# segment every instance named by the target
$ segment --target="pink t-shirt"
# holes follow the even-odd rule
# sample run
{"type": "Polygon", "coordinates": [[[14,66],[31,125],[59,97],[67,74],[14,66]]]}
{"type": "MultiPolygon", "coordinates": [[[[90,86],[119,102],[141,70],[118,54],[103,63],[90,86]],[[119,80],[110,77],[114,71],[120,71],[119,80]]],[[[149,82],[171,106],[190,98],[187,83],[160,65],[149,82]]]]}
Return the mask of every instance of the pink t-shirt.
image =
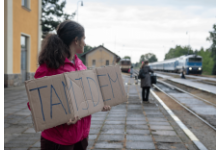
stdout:
{"type": "MultiPolygon", "coordinates": [[[[90,129],[91,121],[91,115],[86,117],[85,117],[80,120],[75,124],[70,125],[64,124],[42,131],[41,136],[46,139],[55,143],[63,145],[71,145],[76,143],[88,137],[90,129]]],[[[64,66],[60,66],[60,68],[58,69],[53,69],[47,68],[46,64],[44,64],[40,65],[36,72],[34,77],[37,79],[45,76],[50,76],[58,74],[61,74],[65,72],[69,72],[79,70],[84,70],[88,69],[86,67],[79,58],[75,54],[75,61],[73,65],[72,61],[71,63],[66,57],[64,66]]],[[[30,110],[29,101],[28,104],[27,104],[30,110]]]]}

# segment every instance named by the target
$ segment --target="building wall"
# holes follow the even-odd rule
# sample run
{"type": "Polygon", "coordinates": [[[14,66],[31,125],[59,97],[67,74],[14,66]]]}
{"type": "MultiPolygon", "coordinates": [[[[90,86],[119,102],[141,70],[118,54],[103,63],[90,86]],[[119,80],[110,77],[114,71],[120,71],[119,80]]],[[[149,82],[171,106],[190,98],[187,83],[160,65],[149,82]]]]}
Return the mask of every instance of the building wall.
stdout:
{"type": "Polygon", "coordinates": [[[115,57],[113,54],[104,49],[105,48],[99,47],[101,48],[98,48],[92,52],[88,53],[86,56],[86,64],[88,68],[92,68],[93,67],[92,62],[94,60],[96,60],[96,66],[94,67],[99,67],[107,65],[106,64],[106,60],[109,60],[109,65],[114,65],[116,60],[114,59],[115,57]]]}
{"type": "Polygon", "coordinates": [[[22,0],[4,0],[4,40],[5,38],[4,45],[4,84],[5,87],[18,86],[23,84],[21,74],[21,35],[28,37],[27,50],[27,68],[26,75],[27,73],[26,79],[32,79],[36,70],[38,66],[37,59],[40,47],[41,37],[41,29],[40,25],[41,11],[41,0],[30,0],[30,9],[25,9],[27,8],[22,7],[22,0]]]}
{"type": "Polygon", "coordinates": [[[7,72],[7,10],[8,12],[7,5],[8,7],[7,3],[7,2],[8,1],[4,0],[4,74],[8,73],[7,72]]]}
{"type": "Polygon", "coordinates": [[[27,66],[28,64],[27,71],[30,72],[35,72],[37,68],[38,45],[38,0],[30,0],[30,11],[22,7],[22,3],[21,0],[13,0],[13,73],[16,74],[21,73],[21,47],[20,43],[21,41],[20,39],[22,34],[29,36],[30,47],[28,47],[28,53],[27,66]]]}

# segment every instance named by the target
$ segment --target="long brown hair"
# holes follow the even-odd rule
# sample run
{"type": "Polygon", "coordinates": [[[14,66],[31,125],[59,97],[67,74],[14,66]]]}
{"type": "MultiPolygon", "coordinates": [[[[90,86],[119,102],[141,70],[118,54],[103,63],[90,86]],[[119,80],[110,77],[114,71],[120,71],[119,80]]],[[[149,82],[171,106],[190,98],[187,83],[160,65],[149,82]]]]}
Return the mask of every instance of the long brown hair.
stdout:
{"type": "Polygon", "coordinates": [[[72,41],[77,38],[80,42],[81,39],[84,35],[84,30],[83,26],[78,23],[74,21],[67,20],[59,24],[57,28],[57,34],[48,34],[45,38],[42,43],[41,51],[39,56],[38,61],[40,65],[46,63],[47,67],[53,69],[57,69],[62,65],[64,65],[65,59],[66,57],[69,58],[71,54],[70,53],[69,47],[72,41]]]}
{"type": "Polygon", "coordinates": [[[141,69],[150,62],[147,61],[149,60],[145,60],[141,66],[141,69]]]}

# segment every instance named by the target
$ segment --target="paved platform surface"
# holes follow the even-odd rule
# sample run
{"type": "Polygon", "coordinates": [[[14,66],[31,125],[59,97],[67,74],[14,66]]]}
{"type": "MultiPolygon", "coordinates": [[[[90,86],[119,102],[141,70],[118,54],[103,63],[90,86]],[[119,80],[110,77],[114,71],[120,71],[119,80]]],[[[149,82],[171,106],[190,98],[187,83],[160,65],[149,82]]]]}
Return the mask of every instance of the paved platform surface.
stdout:
{"type": "Polygon", "coordinates": [[[166,75],[162,74],[158,74],[157,72],[157,76],[159,77],[163,77],[162,78],[170,80],[177,83],[193,87],[194,88],[204,90],[209,92],[213,94],[216,94],[216,86],[214,86],[206,84],[195,82],[194,83],[193,79],[188,79],[174,78],[171,76],[166,75]]]}
{"type": "MultiPolygon", "coordinates": [[[[193,78],[201,80],[215,81],[216,81],[216,78],[208,77],[199,76],[189,75],[184,75],[187,77],[193,78]]],[[[177,73],[173,73],[169,72],[169,74],[175,75],[179,75],[177,73]]],[[[165,72],[157,71],[156,72],[156,73],[160,73],[162,74],[165,72]]],[[[167,73],[167,72],[166,71],[166,73],[167,73]]]]}
{"type": "MultiPolygon", "coordinates": [[[[139,85],[134,85],[135,81],[127,76],[123,76],[126,90],[128,94],[128,102],[114,107],[110,112],[99,112],[92,115],[92,120],[89,138],[89,144],[88,149],[100,150],[121,149],[125,150],[136,149],[143,149],[152,150],[156,149],[161,150],[183,150],[187,149],[194,150],[196,149],[192,143],[179,127],[154,99],[152,96],[151,99],[152,104],[145,104],[141,103],[140,94],[141,90],[139,85]]],[[[40,133],[35,133],[32,123],[31,114],[26,105],[28,100],[24,86],[21,87],[5,89],[4,110],[4,144],[5,150],[27,150],[25,149],[35,150],[40,149],[40,133]]]]}

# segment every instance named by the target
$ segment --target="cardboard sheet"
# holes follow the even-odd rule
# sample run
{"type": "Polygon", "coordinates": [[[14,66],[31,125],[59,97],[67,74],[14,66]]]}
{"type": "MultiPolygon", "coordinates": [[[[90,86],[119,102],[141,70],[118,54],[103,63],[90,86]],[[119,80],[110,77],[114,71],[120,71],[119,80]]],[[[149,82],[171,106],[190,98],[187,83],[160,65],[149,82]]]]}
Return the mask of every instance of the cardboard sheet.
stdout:
{"type": "Polygon", "coordinates": [[[45,130],[46,129],[66,123],[67,123],[70,118],[74,118],[74,116],[78,116],[81,118],[102,110],[104,104],[108,105],[113,106],[123,103],[127,101],[127,95],[125,92],[123,80],[122,80],[120,68],[117,66],[110,66],[108,67],[99,68],[92,70],[86,70],[66,73],[58,75],[50,76],[32,80],[26,81],[25,84],[33,119],[36,132],[45,130]]]}
{"type": "Polygon", "coordinates": [[[127,95],[125,91],[124,84],[121,74],[121,70],[120,70],[119,66],[105,66],[107,67],[96,68],[96,71],[99,82],[102,95],[103,99],[105,105],[115,106],[122,103],[127,102],[127,95]]]}

